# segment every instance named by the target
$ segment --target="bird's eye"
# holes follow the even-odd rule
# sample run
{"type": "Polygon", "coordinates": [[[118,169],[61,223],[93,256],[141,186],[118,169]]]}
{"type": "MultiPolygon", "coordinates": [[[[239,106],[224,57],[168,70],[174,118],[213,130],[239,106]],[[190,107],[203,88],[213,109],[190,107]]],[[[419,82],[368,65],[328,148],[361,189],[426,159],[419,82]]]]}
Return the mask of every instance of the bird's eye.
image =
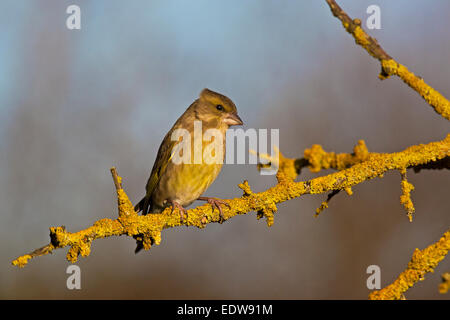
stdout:
{"type": "Polygon", "coordinates": [[[222,111],[224,110],[224,107],[221,105],[217,105],[216,108],[217,110],[222,111]]]}

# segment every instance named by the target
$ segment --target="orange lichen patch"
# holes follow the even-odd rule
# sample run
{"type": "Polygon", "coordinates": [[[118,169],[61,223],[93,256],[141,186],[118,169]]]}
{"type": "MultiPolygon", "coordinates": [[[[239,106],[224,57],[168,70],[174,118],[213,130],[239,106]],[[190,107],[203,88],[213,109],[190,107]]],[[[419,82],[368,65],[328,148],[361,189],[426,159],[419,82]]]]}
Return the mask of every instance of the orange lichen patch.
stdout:
{"type": "Polygon", "coordinates": [[[413,254],[412,258],[408,265],[407,269],[401,273],[397,279],[390,285],[380,290],[374,291],[368,297],[373,300],[397,300],[402,298],[404,293],[417,282],[424,279],[425,274],[434,271],[440,261],[442,261],[448,253],[450,249],[450,230],[443,235],[439,241],[422,250],[416,249],[413,254]]]}
{"type": "Polygon", "coordinates": [[[442,282],[439,286],[439,291],[442,295],[443,294],[447,293],[450,289],[450,272],[449,272],[442,274],[442,282]]]}

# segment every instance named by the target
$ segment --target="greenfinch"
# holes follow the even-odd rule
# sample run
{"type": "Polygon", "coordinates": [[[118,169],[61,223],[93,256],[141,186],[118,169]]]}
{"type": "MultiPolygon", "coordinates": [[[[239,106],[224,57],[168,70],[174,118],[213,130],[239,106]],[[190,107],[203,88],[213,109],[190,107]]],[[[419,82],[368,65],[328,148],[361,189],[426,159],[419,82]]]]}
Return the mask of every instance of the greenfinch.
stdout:
{"type": "MultiPolygon", "coordinates": [[[[178,209],[182,220],[188,215],[185,207],[197,200],[204,200],[211,204],[213,209],[218,208],[221,219],[223,220],[221,205],[228,205],[225,201],[215,198],[201,197],[202,193],[208,188],[217,177],[222,167],[225,153],[226,130],[231,126],[244,124],[238,115],[236,106],[228,97],[208,89],[203,89],[198,97],[187,109],[175,123],[163,140],[159,148],[150,176],[146,185],[146,195],[135,207],[135,211],[145,215],[149,213],[161,213],[166,207],[172,206],[172,213],[176,207],[178,209]],[[209,163],[203,154],[199,157],[194,153],[198,151],[198,140],[194,142],[196,136],[195,132],[201,123],[201,153],[205,145],[203,134],[212,130],[218,133],[211,141],[215,139],[221,139],[219,146],[223,149],[217,154],[221,157],[220,161],[209,163]],[[189,133],[182,138],[188,139],[190,150],[179,150],[180,139],[174,139],[174,134],[179,131],[189,133]],[[184,155],[190,161],[174,161],[174,156],[178,156],[187,151],[184,155]]],[[[138,240],[138,244],[135,253],[142,249],[142,241],[138,240]]]]}

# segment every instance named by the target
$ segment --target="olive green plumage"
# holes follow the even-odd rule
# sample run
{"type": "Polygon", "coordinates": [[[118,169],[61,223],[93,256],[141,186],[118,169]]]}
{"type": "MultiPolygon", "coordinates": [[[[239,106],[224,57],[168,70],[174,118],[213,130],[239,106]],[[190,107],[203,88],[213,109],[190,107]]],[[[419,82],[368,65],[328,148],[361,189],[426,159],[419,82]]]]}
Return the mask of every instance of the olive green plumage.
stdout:
{"type": "MultiPolygon", "coordinates": [[[[225,143],[226,131],[230,126],[243,124],[237,113],[236,105],[227,97],[205,88],[200,94],[198,99],[194,101],[175,123],[163,140],[159,148],[158,153],[146,186],[146,196],[134,207],[137,212],[142,211],[143,214],[162,212],[167,206],[178,207],[183,215],[182,209],[198,199],[203,192],[211,185],[218,175],[222,167],[222,162],[208,164],[203,161],[199,164],[194,164],[194,121],[201,121],[202,134],[209,129],[216,129],[221,133],[223,150],[222,154],[225,155],[225,143]],[[172,133],[177,129],[184,129],[189,132],[191,139],[191,153],[192,161],[188,163],[176,163],[171,160],[175,147],[179,141],[172,141],[172,133]]],[[[137,252],[143,246],[138,244],[137,252]]]]}

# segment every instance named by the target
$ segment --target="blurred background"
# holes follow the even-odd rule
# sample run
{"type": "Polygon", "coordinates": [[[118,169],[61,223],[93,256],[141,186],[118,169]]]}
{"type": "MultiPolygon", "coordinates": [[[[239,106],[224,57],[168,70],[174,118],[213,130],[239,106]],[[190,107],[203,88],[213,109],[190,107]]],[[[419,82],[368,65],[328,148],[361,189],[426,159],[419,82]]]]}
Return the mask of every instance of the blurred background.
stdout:
{"type": "MultiPolygon", "coordinates": [[[[379,63],[354,43],[323,1],[203,1],[60,1],[7,1],[0,2],[0,244],[0,299],[368,299],[366,267],[375,264],[381,267],[381,287],[390,284],[406,267],[415,248],[424,248],[439,239],[449,226],[449,171],[409,171],[409,179],[415,186],[412,197],[417,211],[411,224],[400,202],[400,175],[397,171],[354,187],[352,196],[342,193],[333,198],[328,209],[315,219],[314,212],[327,195],[306,196],[280,204],[271,229],[253,213],[233,218],[222,225],[212,224],[205,229],[180,228],[163,231],[161,245],[135,256],[135,241],[127,236],[94,240],[91,255],[76,262],[81,269],[81,290],[66,289],[66,248],[33,260],[22,270],[11,265],[12,260],[49,242],[49,227],[65,225],[72,232],[86,228],[99,219],[117,217],[115,193],[109,169],[113,165],[124,179],[124,188],[134,203],[141,198],[162,137],[205,86],[232,97],[247,128],[280,129],[280,150],[288,157],[299,157],[313,144],[321,144],[326,151],[351,152],[358,139],[364,139],[371,152],[396,152],[415,144],[441,140],[449,131],[449,122],[434,112],[420,97],[397,78],[378,81],[379,63]],[[73,3],[81,7],[81,30],[66,29],[66,8],[73,3]]],[[[352,18],[362,18],[364,28],[369,4],[381,6],[381,29],[369,31],[390,55],[419,75],[445,96],[450,98],[450,3],[446,1],[341,1],[337,1],[352,18]]],[[[206,195],[227,198],[242,196],[238,184],[247,178],[254,191],[262,191],[276,183],[275,176],[261,176],[253,165],[226,165],[206,195]]],[[[449,299],[437,292],[441,273],[450,270],[449,256],[437,269],[405,294],[408,299],[449,299]]],[[[313,174],[305,169],[299,180],[329,173],[313,174]]]]}

